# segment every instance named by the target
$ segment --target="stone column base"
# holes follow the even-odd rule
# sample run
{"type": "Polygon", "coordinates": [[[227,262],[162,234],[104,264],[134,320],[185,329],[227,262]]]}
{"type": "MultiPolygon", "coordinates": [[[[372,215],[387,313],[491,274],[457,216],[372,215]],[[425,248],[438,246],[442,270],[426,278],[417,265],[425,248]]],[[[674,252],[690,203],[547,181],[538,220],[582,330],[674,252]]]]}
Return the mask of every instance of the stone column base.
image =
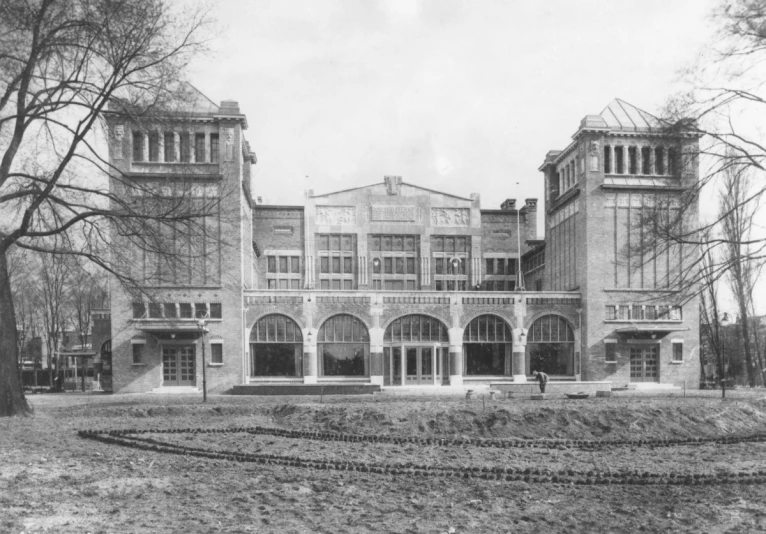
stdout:
{"type": "Polygon", "coordinates": [[[516,383],[527,383],[527,379],[526,375],[513,375],[513,382],[516,383]]]}
{"type": "Polygon", "coordinates": [[[303,379],[303,383],[306,384],[316,384],[317,382],[317,376],[313,375],[309,375],[311,376],[304,376],[303,379]]]}
{"type": "Polygon", "coordinates": [[[450,375],[450,386],[461,387],[463,386],[463,376],[461,375],[450,375]]]}
{"type": "Polygon", "coordinates": [[[383,386],[384,384],[384,377],[382,376],[371,376],[370,379],[370,384],[383,386]]]}

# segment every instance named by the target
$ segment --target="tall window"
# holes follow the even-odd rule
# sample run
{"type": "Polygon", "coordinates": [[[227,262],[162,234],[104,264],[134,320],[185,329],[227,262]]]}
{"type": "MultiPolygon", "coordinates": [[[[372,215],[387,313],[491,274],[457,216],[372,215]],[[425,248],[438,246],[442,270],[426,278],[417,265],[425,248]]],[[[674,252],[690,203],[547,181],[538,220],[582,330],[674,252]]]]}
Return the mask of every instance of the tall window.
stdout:
{"type": "Polygon", "coordinates": [[[301,377],[303,373],[303,343],[301,329],[291,318],[277,314],[271,314],[261,318],[254,327],[251,333],[251,375],[257,377],[301,377]]]}
{"type": "Polygon", "coordinates": [[[415,290],[418,286],[418,258],[419,242],[417,236],[407,235],[373,235],[370,239],[369,250],[371,265],[373,289],[398,290],[415,290]]]}
{"type": "Polygon", "coordinates": [[[642,170],[642,174],[647,175],[651,174],[651,164],[650,157],[651,147],[642,147],[641,150],[642,170]]]}
{"type": "Polygon", "coordinates": [[[186,132],[180,133],[179,141],[180,145],[179,149],[180,153],[180,158],[181,162],[188,163],[191,161],[190,138],[189,134],[186,132]]]}
{"type": "Polygon", "coordinates": [[[267,271],[268,289],[291,289],[295,290],[301,288],[301,279],[300,256],[283,256],[271,255],[267,257],[267,271]]]}
{"type": "Polygon", "coordinates": [[[510,328],[504,320],[494,315],[482,315],[472,320],[465,329],[463,344],[465,360],[465,375],[489,375],[500,376],[511,375],[512,336],[510,328]]]}
{"type": "Polygon", "coordinates": [[[483,288],[488,291],[513,291],[516,285],[517,271],[517,258],[485,258],[485,275],[483,284],[483,288]]]}
{"type": "Polygon", "coordinates": [[[638,160],[637,147],[628,147],[628,174],[638,174],[638,160]]]}
{"type": "Polygon", "coordinates": [[[665,168],[664,157],[665,153],[663,147],[655,147],[655,174],[660,175],[665,175],[665,168]]]}
{"type": "Polygon", "coordinates": [[[327,290],[349,290],[354,289],[356,284],[355,275],[355,257],[356,253],[355,236],[348,234],[319,234],[317,238],[319,262],[319,278],[320,289],[327,290]]]}
{"type": "Polygon", "coordinates": [[[219,134],[211,134],[210,139],[210,163],[219,163],[219,134]]]}
{"type": "Polygon", "coordinates": [[[433,236],[431,241],[432,259],[434,274],[434,283],[436,291],[453,291],[457,290],[464,291],[468,289],[468,265],[470,258],[470,236],[433,236]]]}
{"type": "Polygon", "coordinates": [[[135,366],[143,363],[143,352],[144,344],[134,343],[132,346],[132,362],[135,366]]]}
{"type": "Polygon", "coordinates": [[[528,371],[541,371],[551,375],[561,375],[570,376],[574,375],[574,334],[567,321],[558,315],[547,315],[537,319],[529,330],[527,344],[528,371]]]}
{"type": "Polygon", "coordinates": [[[319,376],[369,376],[369,335],[366,326],[357,318],[346,314],[342,314],[331,317],[323,323],[319,330],[317,340],[317,350],[321,357],[319,361],[319,376]]]}
{"type": "Polygon", "coordinates": [[[211,342],[210,346],[211,352],[211,364],[223,364],[223,344],[220,342],[211,342]]]}
{"type": "Polygon", "coordinates": [[[175,162],[175,136],[173,132],[164,132],[164,162],[175,162]]]}
{"type": "Polygon", "coordinates": [[[159,132],[153,132],[149,134],[149,161],[155,162],[159,161],[159,132]]]}
{"type": "Polygon", "coordinates": [[[133,132],[132,141],[133,161],[144,161],[144,153],[143,134],[140,132],[133,132]]]}
{"type": "Polygon", "coordinates": [[[608,145],[604,145],[604,159],[603,157],[604,164],[604,173],[607,174],[612,172],[611,168],[612,164],[612,147],[608,145]]]}
{"type": "Polygon", "coordinates": [[[206,162],[205,155],[205,134],[195,134],[195,162],[200,163],[206,162]]]}
{"type": "Polygon", "coordinates": [[[679,173],[679,168],[677,154],[676,149],[671,147],[672,148],[668,148],[668,174],[671,176],[675,176],[679,173]]]}

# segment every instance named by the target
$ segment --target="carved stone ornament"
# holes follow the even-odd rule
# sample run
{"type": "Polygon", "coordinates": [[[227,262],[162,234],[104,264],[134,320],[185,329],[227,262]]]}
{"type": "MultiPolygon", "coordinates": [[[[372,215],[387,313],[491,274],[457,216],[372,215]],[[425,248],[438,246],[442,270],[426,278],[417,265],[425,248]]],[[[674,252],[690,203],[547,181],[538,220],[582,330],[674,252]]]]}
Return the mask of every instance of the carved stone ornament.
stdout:
{"type": "Polygon", "coordinates": [[[234,138],[234,130],[231,128],[226,128],[225,130],[224,128],[225,136],[224,134],[225,142],[228,145],[233,144],[234,138]]]}
{"type": "Polygon", "coordinates": [[[402,180],[401,176],[385,176],[384,178],[386,189],[388,195],[400,195],[402,180]]]}
{"type": "Polygon", "coordinates": [[[114,127],[113,134],[114,139],[119,142],[123,140],[124,134],[124,126],[122,125],[118,125],[114,127]]]}
{"type": "Polygon", "coordinates": [[[470,209],[466,208],[431,208],[431,222],[432,226],[451,227],[465,227],[470,226],[470,209]]]}
{"type": "Polygon", "coordinates": [[[600,145],[598,141],[592,141],[590,144],[590,155],[589,159],[590,165],[590,171],[595,172],[599,170],[599,157],[600,145]]]}
{"type": "Polygon", "coordinates": [[[317,206],[316,217],[316,224],[321,225],[334,225],[355,224],[355,208],[352,206],[317,206]]]}
{"type": "Polygon", "coordinates": [[[417,217],[417,207],[413,205],[371,205],[371,221],[416,221],[417,217]]]}

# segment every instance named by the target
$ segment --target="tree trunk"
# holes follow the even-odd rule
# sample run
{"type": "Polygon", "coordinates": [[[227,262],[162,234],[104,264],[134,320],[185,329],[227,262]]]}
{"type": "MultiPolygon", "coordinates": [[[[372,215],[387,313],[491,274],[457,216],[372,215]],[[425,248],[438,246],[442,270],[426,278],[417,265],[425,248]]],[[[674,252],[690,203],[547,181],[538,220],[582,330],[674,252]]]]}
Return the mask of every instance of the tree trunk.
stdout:
{"type": "Polygon", "coordinates": [[[741,331],[744,348],[747,371],[747,377],[749,386],[752,388],[756,386],[756,380],[755,367],[751,352],[751,348],[749,336],[749,328],[746,304],[745,303],[743,298],[739,296],[739,304],[741,321],[741,331]]]}
{"type": "Polygon", "coordinates": [[[17,329],[6,254],[3,250],[0,254],[0,416],[25,416],[31,414],[31,409],[24,396],[19,370],[18,357],[17,329]]]}

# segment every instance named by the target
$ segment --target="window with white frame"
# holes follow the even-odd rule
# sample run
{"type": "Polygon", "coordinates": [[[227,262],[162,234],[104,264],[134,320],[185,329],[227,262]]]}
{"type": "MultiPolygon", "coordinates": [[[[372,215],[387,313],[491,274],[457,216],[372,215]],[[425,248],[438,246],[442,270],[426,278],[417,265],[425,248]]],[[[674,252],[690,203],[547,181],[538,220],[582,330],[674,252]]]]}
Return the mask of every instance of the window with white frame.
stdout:
{"type": "Polygon", "coordinates": [[[223,339],[210,339],[211,358],[210,365],[223,365],[223,339]]]}
{"type": "Polygon", "coordinates": [[[484,263],[484,280],[482,284],[484,290],[489,291],[511,291],[515,290],[517,277],[517,258],[507,257],[488,257],[485,254],[484,263]]]}
{"type": "Polygon", "coordinates": [[[605,363],[617,363],[617,339],[604,339],[605,351],[605,363]]]}
{"type": "Polygon", "coordinates": [[[418,251],[419,247],[418,236],[410,235],[371,235],[369,243],[369,253],[371,261],[372,283],[373,289],[380,290],[414,290],[418,289],[419,259],[418,251]]]}
{"type": "Polygon", "coordinates": [[[276,253],[267,255],[267,277],[268,289],[289,289],[296,290],[301,288],[301,274],[300,255],[287,253],[276,253]]]}
{"type": "Polygon", "coordinates": [[[671,340],[672,350],[671,362],[675,363],[680,363],[684,361],[683,354],[683,340],[671,340]]]}
{"type": "Polygon", "coordinates": [[[145,343],[147,342],[143,339],[131,339],[132,355],[132,365],[140,365],[144,364],[143,358],[145,343]]]}
{"type": "Polygon", "coordinates": [[[469,236],[432,236],[431,241],[432,259],[434,275],[434,286],[437,291],[453,291],[457,290],[464,291],[468,289],[468,266],[470,259],[471,240],[469,236]]]}
{"type": "Polygon", "coordinates": [[[318,277],[320,290],[354,290],[356,284],[355,273],[355,265],[356,247],[355,236],[351,234],[318,234],[317,239],[317,251],[319,258],[319,270],[318,277]]]}

